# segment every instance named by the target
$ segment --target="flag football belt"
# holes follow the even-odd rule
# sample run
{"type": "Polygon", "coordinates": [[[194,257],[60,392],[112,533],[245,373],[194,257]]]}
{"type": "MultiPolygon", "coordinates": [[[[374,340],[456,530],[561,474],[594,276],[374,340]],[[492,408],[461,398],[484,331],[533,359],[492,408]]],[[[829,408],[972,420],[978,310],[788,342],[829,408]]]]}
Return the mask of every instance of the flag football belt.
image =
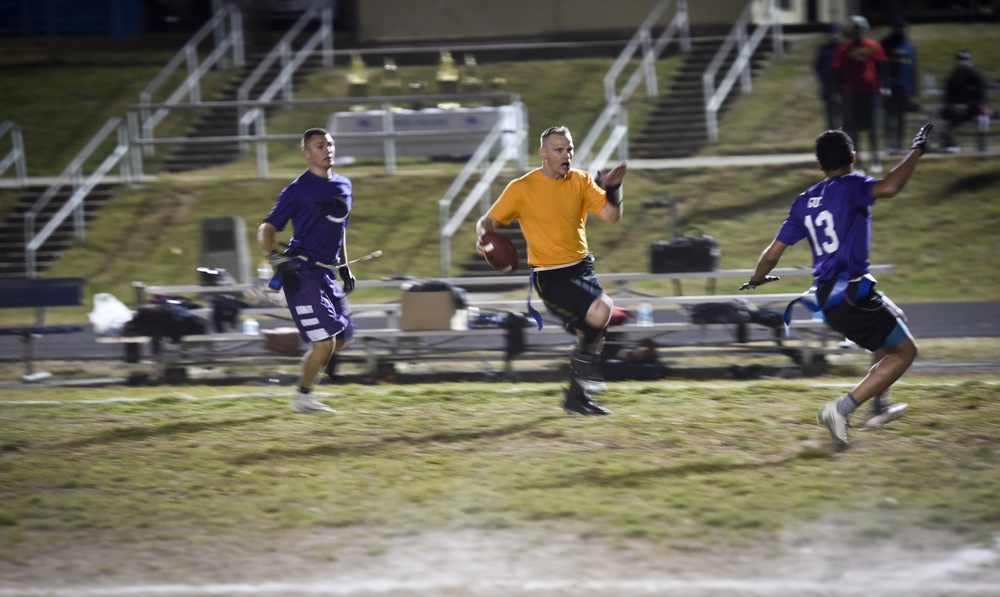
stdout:
{"type": "Polygon", "coordinates": [[[817,284],[811,287],[800,296],[792,301],[787,305],[782,317],[787,337],[790,335],[791,314],[795,304],[800,303],[814,313],[820,313],[824,310],[836,306],[843,298],[850,283],[854,281],[859,282],[855,296],[855,300],[860,300],[869,294],[876,281],[870,274],[866,274],[856,280],[840,279],[836,280],[824,304],[812,300],[806,297],[814,295],[817,289],[817,284]]]}
{"type": "Polygon", "coordinates": [[[571,267],[583,262],[593,262],[594,258],[592,254],[588,254],[584,259],[568,264],[560,266],[551,267],[531,268],[529,275],[528,286],[529,286],[527,300],[527,310],[529,314],[536,323],[540,331],[543,327],[542,315],[531,305],[533,286],[536,271],[546,271],[571,267]]]}
{"type": "MultiPolygon", "coordinates": [[[[332,264],[327,264],[304,255],[299,254],[293,256],[296,258],[302,260],[313,266],[319,267],[333,271],[338,267],[339,259],[332,264]]],[[[282,283],[280,272],[276,272],[267,286],[272,290],[276,291],[281,289],[282,283]]]]}

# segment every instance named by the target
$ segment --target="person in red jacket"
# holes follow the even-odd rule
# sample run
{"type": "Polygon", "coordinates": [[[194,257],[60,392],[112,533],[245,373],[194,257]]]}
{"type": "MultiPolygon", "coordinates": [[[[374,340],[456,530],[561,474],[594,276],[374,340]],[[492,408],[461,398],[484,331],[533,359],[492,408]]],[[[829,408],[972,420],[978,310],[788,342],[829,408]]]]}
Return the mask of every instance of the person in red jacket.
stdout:
{"type": "Polygon", "coordinates": [[[850,38],[839,46],[833,56],[832,65],[839,74],[842,92],[842,104],[844,129],[858,148],[861,144],[860,133],[867,130],[870,136],[870,169],[876,172],[880,171],[878,131],[882,106],[882,96],[889,91],[886,83],[886,55],[882,46],[878,41],[864,36],[870,30],[867,20],[861,16],[851,16],[850,38]]]}

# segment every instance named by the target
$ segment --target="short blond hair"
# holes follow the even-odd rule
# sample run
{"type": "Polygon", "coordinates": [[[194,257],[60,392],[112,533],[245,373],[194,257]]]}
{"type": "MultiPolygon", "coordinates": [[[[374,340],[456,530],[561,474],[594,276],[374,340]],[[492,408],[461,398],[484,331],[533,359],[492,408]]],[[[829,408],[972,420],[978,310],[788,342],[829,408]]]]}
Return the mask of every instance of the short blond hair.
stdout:
{"type": "Polygon", "coordinates": [[[571,137],[571,133],[567,127],[562,125],[558,125],[550,127],[543,131],[540,137],[540,147],[545,145],[544,144],[545,139],[553,135],[561,135],[567,137],[571,137]]]}

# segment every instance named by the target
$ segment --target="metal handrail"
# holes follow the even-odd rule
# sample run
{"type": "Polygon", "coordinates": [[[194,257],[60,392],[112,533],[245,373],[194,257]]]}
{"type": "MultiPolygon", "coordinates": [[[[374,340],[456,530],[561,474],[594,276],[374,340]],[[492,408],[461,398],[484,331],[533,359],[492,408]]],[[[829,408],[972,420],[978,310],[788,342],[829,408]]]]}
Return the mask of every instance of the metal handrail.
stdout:
{"type": "Polygon", "coordinates": [[[752,91],[751,72],[751,59],[759,44],[768,33],[772,33],[772,47],[777,54],[783,54],[782,29],[775,0],[756,0],[749,4],[738,19],[706,70],[702,77],[705,107],[706,127],[709,141],[713,143],[718,141],[718,112],[728,96],[739,76],[741,83],[741,92],[747,94],[752,91]],[[737,56],[722,82],[715,88],[715,76],[735,47],[737,56]],[[763,18],[752,34],[748,38],[747,30],[754,12],[761,4],[766,5],[762,12],[763,18]]]}
{"type": "Polygon", "coordinates": [[[226,63],[227,58],[231,53],[234,66],[242,67],[245,61],[241,11],[235,5],[227,4],[220,8],[215,14],[170,61],[140,94],[140,102],[144,104],[152,104],[152,96],[175,71],[183,64],[187,65],[188,75],[180,85],[173,91],[160,109],[153,113],[143,112],[139,114],[141,125],[146,134],[151,135],[157,126],[169,113],[172,106],[179,103],[186,94],[192,104],[201,102],[200,82],[205,75],[215,67],[226,63]],[[216,46],[202,61],[198,61],[198,46],[212,33],[216,46]],[[228,34],[220,35],[219,31],[225,28],[228,19],[229,29],[228,34]]]}
{"type": "MultiPolygon", "coordinates": [[[[600,136],[611,127],[616,127],[624,105],[629,101],[641,82],[645,80],[647,97],[656,97],[658,93],[655,71],[655,62],[673,39],[678,36],[682,52],[687,52],[691,50],[690,29],[687,0],[677,0],[675,16],[654,42],[651,36],[653,27],[675,0],[660,0],[623,50],[604,77],[604,88],[607,104],[575,152],[574,157],[579,164],[586,164],[600,136]],[[641,49],[641,62],[619,92],[615,92],[615,84],[620,74],[641,49]]],[[[593,173],[605,165],[594,159],[587,169],[593,173]]],[[[610,157],[610,153],[603,150],[609,145],[614,146],[619,143],[610,143],[610,136],[598,153],[610,157]]]]}
{"type": "MultiPolygon", "coordinates": [[[[273,141],[299,140],[302,133],[286,134],[267,134],[266,113],[270,107],[293,108],[297,106],[336,105],[350,106],[357,103],[357,98],[334,98],[307,98],[287,100],[281,99],[268,101],[254,100],[243,101],[233,100],[206,102],[196,105],[175,105],[171,109],[210,109],[226,107],[235,107],[242,110],[255,110],[260,117],[252,133],[196,137],[155,138],[144,134],[139,123],[138,113],[161,108],[164,104],[134,104],[129,106],[126,116],[130,136],[132,177],[142,180],[144,167],[141,148],[147,146],[187,143],[194,144],[207,144],[224,142],[241,143],[258,143],[256,159],[259,178],[268,179],[266,143],[273,141]]],[[[385,111],[406,102],[473,102],[488,104],[502,99],[513,103],[519,101],[518,95],[505,91],[471,94],[452,94],[397,96],[373,96],[364,98],[367,104],[380,104],[385,111]]],[[[455,131],[396,132],[384,131],[380,133],[336,134],[337,139],[354,138],[382,138],[389,142],[393,139],[417,136],[429,137],[454,134],[455,131]]],[[[393,174],[395,170],[395,162],[391,152],[387,150],[385,157],[387,173],[393,174]]]]}
{"type": "MultiPolygon", "coordinates": [[[[271,67],[275,61],[281,59],[283,63],[283,75],[288,63],[288,54],[294,40],[299,36],[307,24],[318,16],[325,21],[331,18],[332,13],[328,2],[319,1],[312,4],[308,8],[282,37],[272,50],[261,61],[241,85],[237,92],[237,99],[244,101],[250,99],[250,92],[271,67]]],[[[332,36],[332,26],[326,21],[317,33],[321,33],[325,36],[332,36]]],[[[329,66],[332,59],[328,52],[324,52],[324,65],[329,66]]],[[[260,99],[265,99],[262,94],[260,99]]]]}
{"type": "MultiPolygon", "coordinates": [[[[333,15],[331,6],[326,2],[316,2],[310,6],[247,78],[237,91],[237,98],[242,101],[249,100],[250,92],[276,60],[281,59],[283,66],[281,71],[256,100],[271,101],[281,90],[284,99],[292,99],[292,82],[295,73],[309,57],[320,43],[324,43],[323,60],[324,66],[332,66],[333,15]],[[290,56],[292,44],[308,23],[318,17],[322,25],[303,45],[300,49],[290,56]]],[[[248,134],[251,126],[262,122],[262,116],[257,107],[245,112],[240,107],[237,126],[239,135],[244,136],[248,134]]],[[[258,145],[258,151],[267,150],[258,145]]]]}
{"type": "Polygon", "coordinates": [[[491,185],[510,161],[515,161],[518,172],[527,171],[526,146],[527,139],[526,116],[523,103],[517,101],[510,104],[515,108],[517,121],[514,131],[504,129],[504,121],[499,121],[475,151],[439,202],[440,248],[441,272],[444,277],[450,276],[451,262],[451,240],[477,204],[485,211],[491,185]],[[505,133],[513,133],[484,172],[482,176],[456,210],[454,214],[449,214],[452,204],[459,193],[472,176],[488,159],[496,144],[502,140],[505,133]]]}
{"type": "Polygon", "coordinates": [[[5,121],[0,124],[0,139],[9,135],[11,143],[11,149],[0,161],[0,177],[12,166],[14,166],[14,174],[17,187],[23,187],[27,186],[27,175],[24,146],[22,133],[18,124],[13,121],[5,121]]]}
{"type": "Polygon", "coordinates": [[[25,261],[26,277],[35,277],[37,273],[37,264],[36,255],[39,248],[65,220],[71,214],[75,214],[74,231],[76,238],[84,238],[83,204],[89,194],[115,165],[120,165],[122,179],[127,181],[131,178],[127,162],[122,159],[127,155],[129,145],[127,132],[120,117],[114,117],[109,120],[72,161],[57,179],[24,215],[25,261]],[[48,203],[64,186],[71,186],[74,190],[71,196],[55,215],[53,215],[39,231],[35,231],[36,220],[48,203]],[[117,144],[96,170],[84,181],[83,166],[114,130],[118,135],[117,144]]]}

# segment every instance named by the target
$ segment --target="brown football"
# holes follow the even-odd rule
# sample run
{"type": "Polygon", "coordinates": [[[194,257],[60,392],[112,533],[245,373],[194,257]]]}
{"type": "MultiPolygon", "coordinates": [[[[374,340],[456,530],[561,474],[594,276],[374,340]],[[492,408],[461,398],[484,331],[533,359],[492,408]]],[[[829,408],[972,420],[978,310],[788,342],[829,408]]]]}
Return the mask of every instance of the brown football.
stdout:
{"type": "Polygon", "coordinates": [[[482,238],[482,244],[486,253],[485,257],[488,263],[495,269],[502,272],[508,272],[515,271],[518,266],[519,257],[517,249],[509,238],[495,231],[491,231],[484,234],[482,238]]]}

